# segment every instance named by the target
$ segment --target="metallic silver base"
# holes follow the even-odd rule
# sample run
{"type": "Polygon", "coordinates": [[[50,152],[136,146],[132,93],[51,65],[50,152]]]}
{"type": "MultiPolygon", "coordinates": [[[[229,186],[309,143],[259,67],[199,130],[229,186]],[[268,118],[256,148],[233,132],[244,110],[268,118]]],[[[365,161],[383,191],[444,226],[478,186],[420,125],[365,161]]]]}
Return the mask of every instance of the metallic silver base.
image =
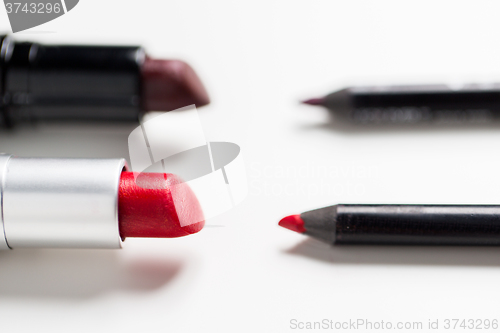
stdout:
{"type": "Polygon", "coordinates": [[[6,155],[0,155],[1,208],[4,237],[0,234],[0,248],[121,248],[118,219],[118,195],[120,175],[125,167],[125,159],[61,159],[39,158],[23,158],[6,155]]]}

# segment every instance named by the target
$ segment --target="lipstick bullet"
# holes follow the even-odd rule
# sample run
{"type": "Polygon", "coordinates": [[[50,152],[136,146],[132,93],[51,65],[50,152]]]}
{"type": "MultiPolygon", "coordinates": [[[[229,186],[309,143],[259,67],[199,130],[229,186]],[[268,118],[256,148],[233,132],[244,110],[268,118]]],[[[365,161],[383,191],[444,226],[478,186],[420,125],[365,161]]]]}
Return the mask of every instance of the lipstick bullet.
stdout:
{"type": "Polygon", "coordinates": [[[1,218],[0,249],[35,248],[120,248],[126,237],[156,237],[167,238],[184,236],[200,231],[204,225],[203,213],[196,197],[187,185],[175,175],[160,173],[141,173],[141,187],[135,181],[136,175],[128,170],[124,159],[103,159],[27,158],[1,154],[0,160],[1,218]],[[182,207],[176,206],[172,192],[174,186],[176,195],[183,195],[177,202],[182,202],[182,207]]]}

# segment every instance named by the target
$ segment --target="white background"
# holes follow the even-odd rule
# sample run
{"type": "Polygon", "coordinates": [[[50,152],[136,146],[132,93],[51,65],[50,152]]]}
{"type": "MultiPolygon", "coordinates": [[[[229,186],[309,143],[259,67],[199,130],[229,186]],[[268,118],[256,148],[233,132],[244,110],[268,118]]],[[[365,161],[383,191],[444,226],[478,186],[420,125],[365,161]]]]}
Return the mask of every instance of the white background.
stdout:
{"type": "MultiPolygon", "coordinates": [[[[212,104],[200,110],[209,139],[237,142],[242,148],[249,177],[250,194],[239,207],[207,222],[208,227],[198,234],[180,239],[127,239],[122,250],[110,251],[18,250],[0,254],[0,331],[7,332],[291,332],[290,320],[307,321],[361,319],[398,322],[438,320],[442,328],[445,318],[500,319],[500,248],[330,247],[276,226],[281,217],[334,203],[500,203],[500,127],[348,131],[331,124],[324,109],[299,105],[298,100],[317,96],[353,84],[486,82],[500,80],[500,3],[495,1],[258,1],[111,1],[83,0],[70,12],[52,22],[15,35],[15,39],[45,42],[143,44],[152,56],[187,60],[198,72],[212,96],[212,104]]],[[[134,126],[50,126],[0,133],[0,150],[26,156],[128,157],[127,136],[134,126]]],[[[11,31],[4,8],[0,10],[0,31],[11,31]]]]}

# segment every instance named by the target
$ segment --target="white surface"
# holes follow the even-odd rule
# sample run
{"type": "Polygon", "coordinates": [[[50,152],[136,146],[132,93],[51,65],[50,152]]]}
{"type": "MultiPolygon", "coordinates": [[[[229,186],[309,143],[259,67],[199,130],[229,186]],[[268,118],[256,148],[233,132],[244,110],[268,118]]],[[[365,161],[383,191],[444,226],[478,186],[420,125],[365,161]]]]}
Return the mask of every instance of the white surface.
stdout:
{"type": "MultiPolygon", "coordinates": [[[[15,38],[54,42],[86,42],[143,43],[153,56],[184,58],[192,64],[207,85],[213,102],[201,112],[208,139],[237,142],[242,148],[249,176],[249,197],[236,208],[208,222],[209,226],[197,235],[179,239],[128,239],[120,251],[15,251],[0,253],[0,331],[6,332],[291,332],[290,319],[302,321],[365,319],[373,321],[422,321],[426,327],[428,320],[462,319],[500,319],[500,249],[484,248],[343,247],[333,249],[278,227],[277,220],[286,215],[334,203],[500,203],[500,128],[356,132],[333,129],[324,110],[298,105],[297,101],[352,84],[389,83],[449,83],[500,80],[499,3],[492,1],[461,2],[457,1],[245,1],[112,1],[82,0],[69,14],[32,30],[55,33],[20,32],[15,38]]],[[[127,136],[135,126],[65,127],[47,126],[0,135],[0,151],[39,156],[127,157],[127,136]]],[[[8,30],[6,10],[0,9],[0,29],[8,30]]]]}

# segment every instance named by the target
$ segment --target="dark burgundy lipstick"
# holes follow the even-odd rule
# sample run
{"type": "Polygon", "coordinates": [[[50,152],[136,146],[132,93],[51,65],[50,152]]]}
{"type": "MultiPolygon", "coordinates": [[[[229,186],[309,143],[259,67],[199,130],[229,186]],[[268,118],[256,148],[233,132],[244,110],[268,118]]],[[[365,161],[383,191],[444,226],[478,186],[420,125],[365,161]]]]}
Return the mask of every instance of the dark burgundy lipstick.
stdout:
{"type": "Polygon", "coordinates": [[[85,120],[136,121],[147,111],[168,111],[194,104],[198,107],[209,104],[209,98],[202,83],[192,68],[183,61],[154,59],[147,56],[143,48],[136,46],[45,45],[29,42],[16,43],[8,36],[0,36],[0,123],[12,128],[16,123],[50,120],[85,120]]]}

